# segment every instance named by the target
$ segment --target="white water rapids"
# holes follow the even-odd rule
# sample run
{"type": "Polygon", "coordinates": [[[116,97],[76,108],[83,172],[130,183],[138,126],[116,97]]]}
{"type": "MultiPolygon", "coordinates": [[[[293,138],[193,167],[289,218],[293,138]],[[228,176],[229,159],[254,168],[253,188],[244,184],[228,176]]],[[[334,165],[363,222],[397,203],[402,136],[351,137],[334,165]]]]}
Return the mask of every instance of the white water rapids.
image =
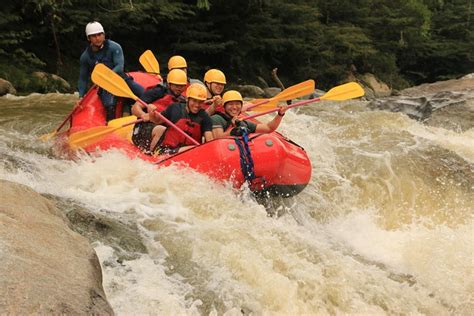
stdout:
{"type": "Polygon", "coordinates": [[[69,95],[52,94],[0,98],[0,178],[27,185],[42,194],[54,197],[66,205],[79,205],[91,212],[138,224],[140,235],[149,252],[130,260],[118,260],[114,248],[99,240],[94,245],[102,265],[104,286],[108,299],[116,314],[204,315],[274,314],[291,315],[312,314],[392,314],[469,315],[474,309],[474,129],[458,132],[424,125],[401,114],[367,110],[363,102],[315,103],[287,114],[278,130],[306,149],[313,165],[312,181],[302,193],[292,199],[272,201],[271,211],[280,215],[271,217],[265,208],[254,200],[248,190],[238,191],[191,171],[172,168],[158,169],[140,160],[131,161],[119,152],[110,152],[97,159],[85,158],[76,162],[56,158],[51,151],[51,144],[39,141],[38,136],[56,128],[71,108],[76,97],[69,95]]]}

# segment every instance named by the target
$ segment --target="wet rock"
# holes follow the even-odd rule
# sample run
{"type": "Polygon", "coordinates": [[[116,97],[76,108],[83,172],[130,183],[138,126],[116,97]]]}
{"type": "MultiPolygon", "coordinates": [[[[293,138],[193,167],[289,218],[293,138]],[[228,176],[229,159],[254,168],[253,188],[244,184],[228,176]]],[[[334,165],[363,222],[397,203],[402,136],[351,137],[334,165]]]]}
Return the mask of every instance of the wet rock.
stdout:
{"type": "Polygon", "coordinates": [[[376,109],[388,111],[393,112],[401,112],[407,114],[411,118],[419,120],[423,120],[431,115],[432,111],[432,108],[427,99],[423,97],[418,98],[407,98],[403,99],[393,98],[376,100],[369,103],[368,106],[371,109],[376,109]]]}
{"type": "Polygon", "coordinates": [[[474,73],[473,73],[466,75],[460,78],[461,79],[474,79],[474,73]]]}
{"type": "Polygon", "coordinates": [[[6,94],[11,94],[15,95],[17,93],[16,90],[10,82],[4,79],[0,78],[0,96],[2,96],[6,94]]]}
{"type": "Polygon", "coordinates": [[[275,96],[276,95],[281,92],[281,89],[276,87],[269,87],[264,89],[263,88],[264,93],[264,97],[266,98],[270,98],[275,96]]]}
{"type": "Polygon", "coordinates": [[[40,86],[39,88],[41,93],[54,92],[58,92],[62,93],[71,92],[71,86],[67,81],[60,77],[54,74],[50,74],[43,72],[33,72],[32,75],[38,82],[40,86]]]}
{"type": "Polygon", "coordinates": [[[237,90],[241,93],[243,97],[252,98],[260,98],[264,97],[264,91],[260,87],[252,85],[239,85],[238,87],[237,85],[237,90]]]}
{"type": "Polygon", "coordinates": [[[109,315],[113,314],[102,287],[102,277],[100,264],[94,251],[85,238],[70,230],[65,217],[52,202],[25,186],[0,179],[0,252],[2,260],[0,267],[0,309],[2,313],[15,315],[36,314],[98,314],[109,315]]]}
{"type": "Polygon", "coordinates": [[[466,79],[455,79],[424,84],[417,86],[405,89],[401,91],[401,95],[414,97],[432,95],[441,92],[465,92],[474,91],[474,78],[468,78],[466,79]]]}
{"type": "Polygon", "coordinates": [[[410,117],[424,122],[430,125],[459,130],[465,130],[471,128],[474,124],[472,117],[474,96],[474,79],[469,78],[467,79],[449,80],[430,84],[425,84],[400,91],[399,95],[375,100],[368,104],[369,108],[405,113],[410,117]]]}
{"type": "Polygon", "coordinates": [[[474,100],[471,101],[455,104],[451,106],[442,108],[433,113],[425,122],[425,124],[432,126],[440,127],[458,132],[463,132],[468,130],[474,128],[474,100]]]}
{"type": "Polygon", "coordinates": [[[367,73],[363,75],[362,75],[361,79],[363,83],[366,88],[370,88],[371,91],[367,91],[365,88],[366,92],[366,98],[375,97],[375,98],[386,97],[391,95],[391,90],[389,86],[383,82],[377,79],[373,74],[367,73]]]}
{"type": "Polygon", "coordinates": [[[91,242],[99,241],[112,247],[117,251],[117,256],[123,260],[131,260],[136,258],[142,254],[147,252],[147,250],[141,239],[138,229],[135,225],[127,224],[121,222],[98,214],[94,214],[82,209],[75,209],[66,214],[71,223],[74,230],[87,238],[91,242]]]}

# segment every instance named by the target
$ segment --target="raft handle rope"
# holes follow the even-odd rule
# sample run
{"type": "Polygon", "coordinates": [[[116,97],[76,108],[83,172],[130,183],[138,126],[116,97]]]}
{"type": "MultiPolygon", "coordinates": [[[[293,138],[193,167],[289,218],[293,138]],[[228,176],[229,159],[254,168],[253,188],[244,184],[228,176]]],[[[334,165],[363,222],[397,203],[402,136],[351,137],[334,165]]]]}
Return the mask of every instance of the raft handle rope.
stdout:
{"type": "Polygon", "coordinates": [[[244,177],[246,181],[252,184],[252,181],[256,178],[254,168],[254,163],[252,158],[250,149],[248,143],[249,139],[247,130],[244,126],[239,128],[242,130],[242,139],[235,137],[234,139],[239,149],[241,170],[244,177]]]}

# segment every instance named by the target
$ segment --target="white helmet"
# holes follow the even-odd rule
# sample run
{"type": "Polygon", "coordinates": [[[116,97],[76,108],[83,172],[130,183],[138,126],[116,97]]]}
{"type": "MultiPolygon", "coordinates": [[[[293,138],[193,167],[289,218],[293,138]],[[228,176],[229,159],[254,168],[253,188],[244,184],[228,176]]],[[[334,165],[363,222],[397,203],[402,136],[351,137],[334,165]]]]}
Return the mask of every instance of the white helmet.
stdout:
{"type": "Polygon", "coordinates": [[[85,30],[86,36],[102,33],[105,33],[104,30],[103,26],[98,22],[91,22],[87,24],[85,30]]]}

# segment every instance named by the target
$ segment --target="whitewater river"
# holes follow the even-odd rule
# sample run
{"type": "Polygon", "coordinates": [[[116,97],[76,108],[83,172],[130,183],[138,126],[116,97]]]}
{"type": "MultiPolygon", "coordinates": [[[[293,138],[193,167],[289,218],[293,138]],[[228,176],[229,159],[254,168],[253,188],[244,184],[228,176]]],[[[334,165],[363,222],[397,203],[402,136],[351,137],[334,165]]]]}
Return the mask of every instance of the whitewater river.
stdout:
{"type": "Polygon", "coordinates": [[[274,199],[267,210],[280,216],[269,216],[265,207],[257,203],[247,190],[237,192],[194,172],[170,168],[157,170],[142,161],[131,161],[119,152],[109,153],[98,159],[85,159],[75,162],[58,158],[52,153],[51,144],[39,141],[38,136],[56,128],[69,112],[77,97],[72,95],[50,94],[0,98],[0,178],[28,185],[38,192],[55,200],[64,212],[79,208],[130,224],[138,224],[140,236],[147,248],[148,254],[129,254],[128,259],[119,258],[112,245],[99,240],[93,244],[101,262],[104,275],[103,283],[109,302],[118,315],[140,314],[199,315],[279,314],[284,315],[315,314],[395,314],[470,315],[474,309],[474,219],[474,129],[460,132],[424,125],[402,114],[368,110],[363,102],[317,103],[287,113],[279,130],[306,149],[313,165],[312,181],[300,195],[286,200],[274,199]]]}

